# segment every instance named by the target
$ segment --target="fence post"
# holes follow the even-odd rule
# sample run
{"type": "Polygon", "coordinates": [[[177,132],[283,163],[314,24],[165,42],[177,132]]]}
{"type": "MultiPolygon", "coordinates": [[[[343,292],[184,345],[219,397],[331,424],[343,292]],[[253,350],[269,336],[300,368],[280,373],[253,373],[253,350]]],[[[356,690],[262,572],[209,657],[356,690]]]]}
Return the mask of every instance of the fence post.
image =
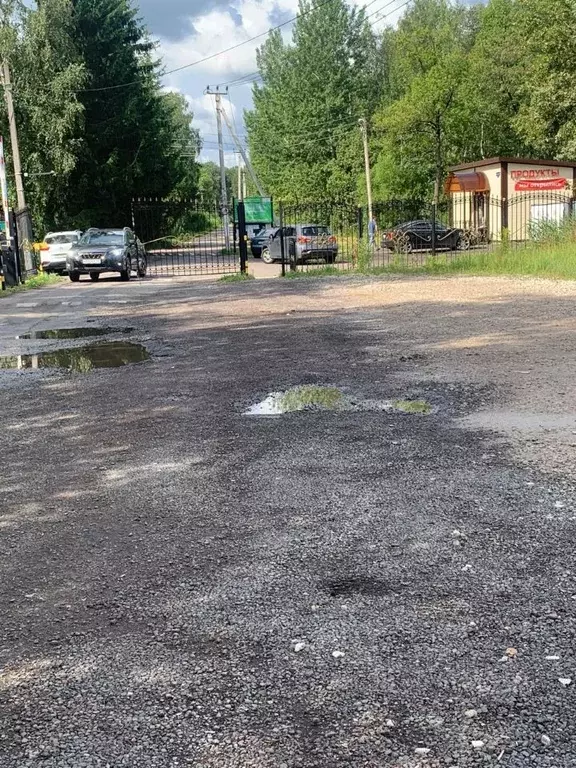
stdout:
{"type": "Polygon", "coordinates": [[[360,205],[357,210],[357,218],[358,234],[358,238],[360,242],[363,237],[363,209],[360,205]]]}
{"type": "Polygon", "coordinates": [[[432,216],[431,221],[432,255],[434,256],[436,252],[436,224],[437,206],[435,201],[431,207],[431,214],[432,216]]]}
{"type": "Polygon", "coordinates": [[[240,269],[241,273],[246,273],[247,269],[247,239],[245,215],[245,206],[243,201],[238,201],[238,233],[239,241],[240,263],[240,269]]]}
{"type": "Polygon", "coordinates": [[[285,243],[283,233],[284,222],[283,211],[283,205],[280,201],[279,208],[279,224],[281,236],[280,240],[281,258],[281,274],[284,278],[286,272],[285,243]]]}

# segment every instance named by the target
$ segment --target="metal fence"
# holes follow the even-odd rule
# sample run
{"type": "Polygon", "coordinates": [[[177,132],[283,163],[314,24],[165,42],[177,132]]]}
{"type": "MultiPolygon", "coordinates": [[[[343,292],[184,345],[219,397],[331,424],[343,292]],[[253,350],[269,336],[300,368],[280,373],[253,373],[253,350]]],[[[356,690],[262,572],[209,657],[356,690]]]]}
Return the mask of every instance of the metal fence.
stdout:
{"type": "Polygon", "coordinates": [[[228,210],[196,201],[179,200],[137,199],[132,202],[133,229],[146,248],[148,263],[148,273],[152,276],[176,276],[232,273],[239,271],[239,254],[235,252],[232,228],[229,221],[228,210]]]}
{"type": "Polygon", "coordinates": [[[284,269],[310,270],[330,266],[341,271],[363,267],[389,267],[401,262],[405,266],[421,266],[431,258],[447,260],[461,258],[462,252],[481,253],[504,247],[522,248],[530,244],[564,240],[576,240],[576,203],[569,194],[559,194],[538,190],[528,193],[518,194],[506,200],[479,193],[459,193],[443,199],[438,205],[419,200],[393,200],[373,205],[373,222],[370,226],[367,208],[347,204],[327,203],[279,204],[277,225],[279,229],[268,247],[276,261],[284,261],[284,269]]]}

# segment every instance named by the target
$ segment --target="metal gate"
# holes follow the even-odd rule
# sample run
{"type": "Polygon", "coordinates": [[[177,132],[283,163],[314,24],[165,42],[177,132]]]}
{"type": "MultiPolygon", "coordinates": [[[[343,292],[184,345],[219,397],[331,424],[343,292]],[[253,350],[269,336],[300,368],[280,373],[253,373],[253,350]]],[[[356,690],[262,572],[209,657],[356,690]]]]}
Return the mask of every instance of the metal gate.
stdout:
{"type": "Polygon", "coordinates": [[[136,199],[132,204],[133,229],[146,248],[148,263],[148,274],[152,276],[182,276],[236,273],[240,268],[240,258],[228,219],[219,207],[204,205],[195,201],[181,200],[136,199]]]}

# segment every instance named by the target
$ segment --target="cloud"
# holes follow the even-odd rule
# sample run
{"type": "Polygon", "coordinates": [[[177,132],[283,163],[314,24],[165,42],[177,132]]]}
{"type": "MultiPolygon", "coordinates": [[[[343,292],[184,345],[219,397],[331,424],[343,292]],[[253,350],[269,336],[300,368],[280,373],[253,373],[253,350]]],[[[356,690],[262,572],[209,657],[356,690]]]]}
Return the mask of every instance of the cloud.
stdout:
{"type": "MultiPolygon", "coordinates": [[[[286,22],[298,13],[298,0],[198,0],[191,9],[188,0],[141,0],[141,10],[154,36],[159,37],[159,49],[166,71],[187,67],[162,78],[165,86],[185,94],[194,113],[194,125],[199,129],[204,145],[201,158],[218,161],[216,127],[213,97],[202,94],[207,85],[214,86],[256,72],[256,49],[265,42],[267,31],[272,27],[286,22]],[[214,56],[214,54],[237,45],[234,50],[214,56]],[[209,56],[208,61],[188,66],[209,56]],[[262,35],[257,40],[247,42],[256,35],[262,35]]],[[[405,11],[404,0],[394,0],[383,5],[376,1],[367,8],[367,14],[373,14],[369,20],[376,31],[396,22],[405,11]],[[375,13],[380,6],[383,13],[375,13]]],[[[252,105],[251,90],[253,85],[230,84],[230,96],[235,108],[225,101],[226,112],[235,114],[238,133],[244,134],[243,112],[252,105]]],[[[231,137],[224,127],[226,153],[231,153],[234,147],[231,137]]],[[[288,24],[283,28],[284,37],[290,38],[292,25],[288,24]]],[[[231,165],[236,163],[233,153],[226,155],[231,165]]],[[[352,4],[365,5],[359,0],[352,0],[352,4]]]]}

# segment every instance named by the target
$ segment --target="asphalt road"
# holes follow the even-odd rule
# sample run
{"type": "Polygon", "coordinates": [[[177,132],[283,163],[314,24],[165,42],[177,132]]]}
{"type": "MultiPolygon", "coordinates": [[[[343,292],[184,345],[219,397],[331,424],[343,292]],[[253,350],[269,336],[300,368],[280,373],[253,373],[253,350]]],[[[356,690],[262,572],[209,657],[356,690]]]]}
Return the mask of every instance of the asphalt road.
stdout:
{"type": "Polygon", "coordinates": [[[557,397],[571,401],[570,372],[557,379],[573,350],[573,294],[506,284],[477,296],[472,281],[261,280],[243,284],[149,280],[124,283],[105,278],[97,284],[72,284],[0,299],[0,354],[18,355],[87,342],[16,339],[29,330],[76,326],[133,328],[104,338],[144,343],[152,358],[136,365],[81,373],[48,370],[0,370],[2,406],[0,497],[0,764],[3,768],[167,767],[222,768],[480,768],[568,768],[576,765],[574,544],[576,497],[570,474],[525,460],[494,427],[463,426],[467,419],[515,403],[514,387],[528,368],[516,395],[537,398],[551,380],[557,397]],[[359,407],[345,412],[308,411],[271,418],[246,417],[243,410],[272,392],[301,384],[338,385],[359,407]],[[425,399],[434,410],[427,416],[377,410],[377,403],[394,398],[425,399]]]}

